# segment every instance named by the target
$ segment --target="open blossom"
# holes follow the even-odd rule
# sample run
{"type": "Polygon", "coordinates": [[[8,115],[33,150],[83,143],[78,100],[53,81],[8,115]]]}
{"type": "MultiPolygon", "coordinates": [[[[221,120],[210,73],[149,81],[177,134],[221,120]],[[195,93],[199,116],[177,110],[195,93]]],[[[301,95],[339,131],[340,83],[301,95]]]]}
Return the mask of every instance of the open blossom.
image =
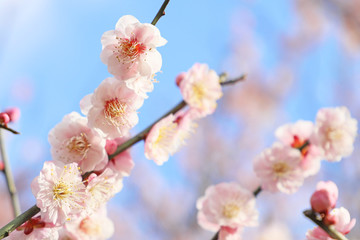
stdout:
{"type": "MultiPolygon", "coordinates": [[[[331,211],[330,214],[333,218],[335,223],[333,225],[336,230],[344,235],[348,234],[354,226],[356,222],[356,219],[351,219],[348,210],[342,207],[338,208],[336,208],[331,211]]],[[[314,229],[310,230],[306,233],[306,236],[307,240],[333,240],[324,230],[319,227],[315,227],[314,229]]]]}
{"type": "Polygon", "coordinates": [[[327,213],[335,207],[338,197],[338,189],[335,183],[331,181],[324,182],[322,181],[317,184],[316,190],[311,197],[310,201],[311,203],[312,208],[315,212],[328,214],[327,213]]]}
{"type": "Polygon", "coordinates": [[[215,111],[217,105],[216,101],[222,96],[222,91],[219,80],[219,77],[214,70],[209,70],[209,68],[206,64],[202,64],[196,63],[189,69],[187,73],[183,73],[178,77],[176,81],[179,82],[180,91],[186,103],[190,106],[191,110],[198,114],[198,117],[202,117],[206,115],[211,114],[215,111]]]}
{"type": "Polygon", "coordinates": [[[305,176],[305,177],[310,176],[315,174],[319,171],[320,167],[320,163],[323,156],[322,149],[312,143],[310,139],[314,131],[314,124],[309,121],[300,120],[293,124],[286,124],[278,128],[275,133],[276,137],[284,144],[300,150],[302,157],[300,164],[301,167],[305,176]]]}
{"type": "Polygon", "coordinates": [[[59,162],[45,162],[39,176],[34,179],[31,184],[32,193],[33,193],[36,199],[36,205],[41,209],[41,220],[55,224],[62,224],[75,218],[87,214],[87,207],[85,203],[89,196],[86,192],[85,185],[83,184],[81,174],[76,163],[73,163],[65,165],[59,162]]]}
{"type": "Polygon", "coordinates": [[[77,112],[72,112],[64,117],[62,121],[53,128],[49,133],[48,139],[50,143],[53,160],[62,162],[66,164],[68,163],[77,162],[82,171],[101,170],[107,164],[108,158],[105,149],[106,142],[99,130],[90,128],[88,126],[88,122],[86,118],[81,116],[77,112]]]}
{"type": "Polygon", "coordinates": [[[104,33],[101,39],[103,49],[100,56],[103,63],[108,65],[108,71],[118,78],[124,80],[133,77],[138,74],[149,77],[159,71],[161,70],[162,60],[160,53],[155,48],[165,45],[167,41],[161,37],[158,29],[151,24],[145,23],[140,23],[134,16],[127,15],[120,18],[117,23],[114,30],[108,31],[104,33]]]}
{"type": "Polygon", "coordinates": [[[157,122],[151,129],[145,140],[145,156],[149,159],[154,160],[156,164],[161,165],[168,160],[169,156],[173,154],[179,150],[179,148],[185,144],[185,141],[194,130],[195,126],[192,120],[192,115],[187,112],[185,113],[181,112],[175,115],[171,114],[157,122]]]}
{"type": "Polygon", "coordinates": [[[88,184],[86,188],[88,193],[89,193],[88,206],[94,211],[98,210],[101,206],[107,203],[116,193],[120,192],[123,186],[122,180],[122,176],[118,173],[109,168],[107,168],[98,176],[94,173],[91,174],[88,179],[88,184]]]}
{"type": "Polygon", "coordinates": [[[66,232],[67,237],[72,240],[104,240],[108,239],[113,235],[114,231],[114,225],[112,221],[107,217],[106,210],[105,208],[101,208],[100,210],[89,216],[82,219],[78,219],[75,221],[65,223],[65,233],[63,233],[64,236],[66,232]]]}
{"type": "Polygon", "coordinates": [[[342,157],[349,156],[353,151],[353,146],[357,132],[357,119],[351,118],[349,110],[345,107],[337,107],[335,108],[324,108],[319,110],[317,114],[316,121],[316,126],[315,133],[313,139],[323,148],[325,157],[329,161],[340,161],[342,157]]]}
{"type": "Polygon", "coordinates": [[[106,78],[99,86],[94,93],[86,96],[80,102],[81,111],[88,117],[89,127],[98,128],[109,138],[113,138],[126,136],[129,134],[129,130],[135,126],[138,122],[137,110],[143,105],[143,98],[134,93],[135,92],[127,87],[124,82],[118,81],[114,78],[106,78]]]}
{"type": "Polygon", "coordinates": [[[232,182],[228,183],[222,183],[208,187],[204,196],[197,200],[198,220],[199,225],[208,230],[213,231],[218,231],[222,227],[227,227],[227,232],[232,229],[229,233],[234,233],[239,228],[246,226],[256,226],[258,223],[258,213],[255,207],[255,198],[252,192],[242,187],[236,183],[232,182]]]}
{"type": "Polygon", "coordinates": [[[267,190],[271,192],[275,192],[280,191],[288,194],[293,193],[302,185],[304,177],[300,164],[302,157],[300,151],[291,147],[283,145],[279,143],[274,143],[272,147],[264,150],[260,155],[255,158],[254,163],[254,170],[257,176],[261,181],[261,186],[263,190],[267,190]]]}
{"type": "MultiPolygon", "coordinates": [[[[129,176],[134,166],[135,165],[130,153],[130,149],[127,149],[109,160],[107,167],[119,173],[123,176],[129,176]]],[[[124,143],[127,139],[128,138],[118,138],[111,140],[107,140],[107,151],[108,155],[114,154],[118,146],[124,143]]]]}
{"type": "Polygon", "coordinates": [[[26,240],[36,240],[40,239],[45,240],[57,240],[59,236],[58,233],[58,229],[54,224],[45,222],[42,220],[40,216],[36,216],[38,217],[34,217],[27,221],[19,227],[9,235],[8,240],[17,240],[21,239],[26,240]]]}
{"type": "Polygon", "coordinates": [[[153,81],[150,77],[138,75],[134,77],[126,80],[125,79],[125,83],[128,88],[133,90],[137,95],[145,99],[149,97],[147,95],[146,93],[153,91],[154,85],[153,86],[153,81]]]}

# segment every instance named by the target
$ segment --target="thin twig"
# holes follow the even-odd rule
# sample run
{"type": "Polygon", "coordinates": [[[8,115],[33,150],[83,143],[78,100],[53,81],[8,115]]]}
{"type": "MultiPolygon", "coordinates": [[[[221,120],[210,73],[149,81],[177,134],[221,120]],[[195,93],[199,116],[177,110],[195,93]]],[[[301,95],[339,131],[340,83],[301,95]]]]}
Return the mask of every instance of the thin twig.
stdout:
{"type": "Polygon", "coordinates": [[[15,134],[19,134],[21,133],[8,127],[3,125],[4,124],[0,124],[0,128],[2,128],[15,134]]]}
{"type": "Polygon", "coordinates": [[[327,226],[329,225],[324,224],[324,223],[313,210],[309,209],[311,210],[305,210],[303,213],[304,215],[310,219],[321,228],[332,238],[340,240],[348,240],[344,235],[340,233],[335,229],[333,225],[327,226]]]}
{"type": "Polygon", "coordinates": [[[165,9],[170,1],[171,0],[165,0],[158,12],[151,23],[151,24],[155,26],[160,18],[165,15],[165,9]]]}
{"type": "MultiPolygon", "coordinates": [[[[117,155],[124,151],[145,138],[147,133],[150,131],[151,127],[163,118],[167,116],[172,113],[175,113],[187,105],[184,101],[182,101],[156,121],[144,130],[127,141],[119,146],[114,154],[108,156],[110,160],[117,155]]],[[[40,209],[35,205],[26,211],[21,215],[17,217],[7,225],[0,229],[0,239],[5,237],[15,229],[23,224],[40,211],[40,209]]],[[[221,82],[221,86],[230,85],[240,81],[245,80],[246,76],[243,75],[238,78],[232,80],[221,82]]],[[[87,175],[92,172],[88,172],[83,175],[83,179],[87,175]]]]}
{"type": "Polygon", "coordinates": [[[5,148],[5,146],[2,129],[0,129],[0,145],[1,157],[4,165],[4,169],[3,171],[5,175],[8,189],[11,198],[14,216],[15,217],[19,215],[21,213],[19,201],[15,184],[14,180],[10,166],[10,162],[8,160],[5,148]]]}

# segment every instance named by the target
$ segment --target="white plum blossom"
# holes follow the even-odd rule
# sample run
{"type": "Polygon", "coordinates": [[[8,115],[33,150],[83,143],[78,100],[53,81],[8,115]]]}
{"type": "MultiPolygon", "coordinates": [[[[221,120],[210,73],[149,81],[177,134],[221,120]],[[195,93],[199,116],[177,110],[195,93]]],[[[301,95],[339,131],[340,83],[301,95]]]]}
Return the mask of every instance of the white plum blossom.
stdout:
{"type": "Polygon", "coordinates": [[[199,225],[208,230],[212,231],[216,231],[220,230],[220,227],[227,227],[227,231],[232,228],[232,233],[236,232],[237,229],[247,226],[257,226],[258,222],[258,212],[255,207],[255,198],[252,192],[242,187],[238,184],[233,182],[228,183],[222,183],[208,187],[205,192],[205,196],[199,198],[196,205],[198,210],[198,221],[199,225]]]}
{"type": "Polygon", "coordinates": [[[99,130],[90,128],[88,126],[88,122],[86,118],[81,116],[77,112],[72,112],[64,117],[62,121],[58,124],[49,132],[48,139],[51,146],[51,152],[54,161],[60,161],[66,164],[74,162],[77,162],[82,171],[87,172],[85,171],[100,170],[106,166],[108,159],[105,149],[106,142],[99,130]]]}
{"type": "Polygon", "coordinates": [[[351,117],[349,110],[345,107],[337,107],[335,108],[324,108],[319,110],[317,114],[316,119],[315,133],[313,137],[313,141],[317,143],[324,151],[324,157],[329,161],[340,161],[342,157],[348,156],[353,152],[354,144],[355,139],[357,135],[357,120],[351,117]]]}
{"type": "Polygon", "coordinates": [[[134,93],[134,91],[128,88],[123,81],[118,81],[114,78],[106,78],[99,86],[94,93],[86,96],[81,100],[80,105],[83,114],[87,115],[90,127],[99,129],[104,133],[107,138],[115,138],[129,135],[129,130],[135,126],[138,122],[137,110],[143,105],[143,98],[134,93]]]}
{"type": "Polygon", "coordinates": [[[219,81],[219,77],[214,70],[209,69],[208,65],[204,64],[196,63],[185,73],[180,74],[176,80],[180,88],[181,93],[185,101],[190,107],[193,112],[197,114],[199,118],[211,114],[215,111],[217,105],[216,101],[221,98],[222,94],[221,86],[219,81]]]}
{"type": "Polygon", "coordinates": [[[277,142],[272,145],[272,147],[264,150],[260,155],[255,158],[254,163],[254,170],[257,176],[261,182],[261,187],[263,190],[267,190],[271,192],[275,192],[280,191],[288,194],[293,193],[303,184],[304,175],[300,166],[301,159],[302,157],[300,151],[291,147],[283,145],[277,142]]]}
{"type": "Polygon", "coordinates": [[[36,205],[40,208],[41,218],[43,221],[55,224],[62,224],[75,218],[85,216],[88,212],[86,201],[89,197],[89,196],[86,192],[85,186],[82,180],[82,176],[77,163],[73,163],[65,165],[60,162],[45,162],[39,176],[34,179],[31,184],[32,193],[33,193],[36,199],[36,205]]]}
{"type": "Polygon", "coordinates": [[[113,235],[114,231],[114,224],[107,216],[105,206],[98,211],[91,215],[82,219],[78,219],[75,221],[65,223],[65,231],[67,236],[72,240],[104,240],[108,239],[113,235]]]}
{"type": "Polygon", "coordinates": [[[314,124],[309,121],[300,120],[292,124],[286,124],[278,128],[275,132],[276,137],[284,144],[292,147],[297,149],[301,152],[302,158],[300,164],[301,167],[306,178],[307,177],[316,174],[320,169],[320,165],[323,154],[322,149],[317,146],[310,141],[311,136],[313,135],[314,129],[314,124]]]}
{"type": "Polygon", "coordinates": [[[125,80],[125,83],[128,88],[133,90],[137,95],[145,99],[149,98],[148,97],[147,94],[148,92],[152,92],[154,88],[153,82],[151,78],[144,76],[138,75],[138,76],[125,80]]]}
{"type": "Polygon", "coordinates": [[[162,63],[162,59],[160,54],[155,48],[165,45],[167,41],[161,37],[160,32],[156,27],[148,23],[140,23],[134,16],[127,15],[120,18],[117,23],[114,30],[108,31],[104,33],[101,39],[103,49],[100,56],[103,63],[108,65],[108,71],[122,81],[135,76],[138,74],[150,77],[161,69],[162,63]]]}

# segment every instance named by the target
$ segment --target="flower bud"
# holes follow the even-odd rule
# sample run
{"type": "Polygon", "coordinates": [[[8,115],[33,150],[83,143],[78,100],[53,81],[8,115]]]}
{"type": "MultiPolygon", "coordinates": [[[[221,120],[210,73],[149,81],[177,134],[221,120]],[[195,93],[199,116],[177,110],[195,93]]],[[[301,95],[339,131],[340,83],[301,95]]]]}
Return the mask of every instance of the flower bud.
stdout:
{"type": "Polygon", "coordinates": [[[3,112],[1,113],[0,114],[0,124],[1,124],[6,126],[8,122],[9,123],[10,122],[10,118],[8,114],[4,112],[3,112]]]}
{"type": "Polygon", "coordinates": [[[186,74],[186,72],[183,72],[181,73],[177,76],[175,82],[176,80],[176,84],[179,88],[180,84],[180,83],[184,78],[186,74]]]}
{"type": "Polygon", "coordinates": [[[105,148],[108,155],[110,155],[114,153],[115,153],[115,152],[117,148],[117,142],[114,140],[106,140],[106,144],[105,148]]]}
{"type": "Polygon", "coordinates": [[[12,108],[7,109],[6,108],[5,113],[7,113],[10,118],[10,122],[14,122],[18,121],[19,117],[20,119],[20,113],[21,115],[20,109],[16,107],[14,107],[12,108]]]}
{"type": "Polygon", "coordinates": [[[311,206],[314,211],[319,213],[323,213],[327,214],[329,211],[335,207],[338,196],[338,189],[336,185],[336,184],[331,181],[326,181],[328,182],[319,182],[317,185],[317,190],[312,194],[310,202],[311,202],[311,206]]]}

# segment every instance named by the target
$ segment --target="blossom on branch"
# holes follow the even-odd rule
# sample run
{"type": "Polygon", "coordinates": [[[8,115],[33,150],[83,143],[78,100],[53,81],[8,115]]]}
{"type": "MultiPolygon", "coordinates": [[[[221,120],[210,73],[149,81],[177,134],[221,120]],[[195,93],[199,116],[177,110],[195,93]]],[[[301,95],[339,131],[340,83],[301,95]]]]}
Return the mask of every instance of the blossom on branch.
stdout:
{"type": "Polygon", "coordinates": [[[313,138],[313,141],[323,148],[324,152],[325,159],[332,162],[339,161],[344,157],[349,156],[353,151],[353,146],[357,132],[357,120],[351,117],[349,110],[345,107],[337,107],[335,108],[323,108],[318,111],[316,119],[315,134],[313,138]]]}
{"type": "Polygon", "coordinates": [[[81,170],[85,172],[95,170],[100,170],[106,166],[108,159],[105,149],[106,142],[99,130],[88,127],[88,122],[86,118],[81,116],[77,112],[72,112],[64,117],[62,121],[58,124],[49,132],[48,139],[51,146],[51,152],[54,161],[60,161],[66,164],[74,162],[78,163],[81,170]]]}
{"type": "Polygon", "coordinates": [[[190,107],[190,111],[192,111],[196,114],[198,118],[211,114],[215,111],[217,105],[216,101],[221,98],[222,94],[221,86],[219,81],[219,77],[214,70],[209,69],[208,65],[204,64],[196,63],[186,73],[182,73],[177,77],[176,81],[180,88],[181,93],[185,101],[190,107]]]}
{"type": "Polygon", "coordinates": [[[138,122],[137,110],[142,106],[144,99],[136,94],[126,86],[124,82],[118,81],[114,78],[107,78],[100,84],[93,94],[88,95],[83,98],[80,103],[81,110],[83,114],[87,115],[90,127],[99,129],[109,138],[115,138],[129,135],[129,130],[135,126],[138,122]]]}
{"type": "Polygon", "coordinates": [[[162,62],[162,58],[160,54],[155,48],[165,45],[167,41],[161,37],[160,32],[156,27],[151,24],[145,23],[140,23],[134,16],[127,15],[120,18],[117,23],[114,30],[108,31],[104,33],[101,39],[103,49],[100,56],[103,63],[108,65],[108,71],[119,79],[124,80],[135,76],[138,74],[150,77],[161,69],[162,62]]]}
{"type": "Polygon", "coordinates": [[[271,192],[283,192],[289,194],[296,192],[303,183],[304,175],[300,166],[302,155],[298,150],[288,146],[285,146],[277,142],[278,143],[274,143],[272,147],[264,150],[260,155],[255,158],[254,163],[254,170],[257,176],[261,182],[261,187],[263,190],[267,190],[271,192]]]}
{"type": "MultiPolygon", "coordinates": [[[[123,176],[129,176],[135,164],[132,158],[130,153],[130,149],[128,149],[124,151],[116,155],[116,156],[109,160],[107,167],[119,173],[123,176]]],[[[108,155],[114,154],[118,146],[119,146],[124,143],[127,139],[128,138],[118,138],[111,140],[107,140],[107,144],[106,146],[108,155]]]]}
{"type": "MultiPolygon", "coordinates": [[[[199,198],[196,205],[198,210],[198,224],[205,229],[216,232],[222,228],[220,233],[225,236],[239,233],[243,227],[250,226],[257,226],[258,222],[258,212],[255,207],[255,198],[252,192],[242,187],[238,184],[234,182],[222,183],[208,187],[205,192],[205,196],[199,198]]],[[[232,239],[230,238],[222,238],[225,239],[232,239]]]]}
{"type": "Polygon", "coordinates": [[[40,208],[41,214],[41,218],[43,221],[52,223],[56,225],[60,223],[60,225],[75,218],[87,215],[87,206],[85,202],[89,197],[82,179],[77,162],[65,165],[60,162],[45,162],[39,176],[34,179],[31,184],[32,193],[33,193],[36,199],[36,205],[40,208]]]}
{"type": "Polygon", "coordinates": [[[313,211],[320,213],[326,214],[335,207],[338,197],[338,189],[335,183],[331,181],[327,181],[327,182],[320,181],[316,186],[316,190],[311,197],[310,201],[313,211]]]}

